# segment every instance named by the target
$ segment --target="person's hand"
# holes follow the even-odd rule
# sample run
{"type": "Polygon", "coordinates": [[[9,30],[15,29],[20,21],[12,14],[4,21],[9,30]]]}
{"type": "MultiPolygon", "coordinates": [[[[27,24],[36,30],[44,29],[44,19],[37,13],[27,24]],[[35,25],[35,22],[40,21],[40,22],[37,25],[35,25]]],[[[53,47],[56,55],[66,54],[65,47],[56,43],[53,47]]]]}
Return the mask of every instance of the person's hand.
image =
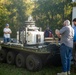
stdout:
{"type": "Polygon", "coordinates": [[[7,33],[10,34],[10,32],[7,33]]]}
{"type": "Polygon", "coordinates": [[[3,32],[6,34],[8,34],[8,32],[3,32]]]}
{"type": "Polygon", "coordinates": [[[55,31],[55,34],[58,34],[59,32],[59,30],[57,28],[55,31]]]}
{"type": "Polygon", "coordinates": [[[11,31],[9,31],[8,34],[11,34],[11,31]]]}
{"type": "Polygon", "coordinates": [[[3,32],[6,34],[10,34],[12,32],[3,32]]]}

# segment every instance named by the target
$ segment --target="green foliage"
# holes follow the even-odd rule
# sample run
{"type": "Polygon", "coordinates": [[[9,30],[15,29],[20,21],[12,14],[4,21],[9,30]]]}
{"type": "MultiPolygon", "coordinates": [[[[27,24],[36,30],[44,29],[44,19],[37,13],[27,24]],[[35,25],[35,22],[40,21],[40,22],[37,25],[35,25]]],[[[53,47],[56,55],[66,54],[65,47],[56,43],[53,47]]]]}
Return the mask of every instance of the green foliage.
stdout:
{"type": "Polygon", "coordinates": [[[34,16],[36,16],[36,20],[39,26],[45,27],[42,29],[46,29],[45,28],[48,24],[53,31],[57,28],[59,28],[59,30],[62,26],[63,21],[66,19],[72,20],[71,19],[71,13],[72,7],[70,6],[71,0],[56,0],[58,1],[52,0],[44,0],[36,2],[37,7],[33,13],[34,16]]]}
{"type": "Polygon", "coordinates": [[[9,23],[10,25],[10,27],[12,31],[12,37],[16,37],[16,31],[21,27],[24,25],[25,25],[25,20],[27,20],[27,19],[30,14],[33,15],[34,19],[35,21],[36,19],[36,25],[42,27],[43,31],[45,29],[48,24],[49,26],[53,31],[54,32],[56,28],[60,29],[62,26],[62,24],[65,19],[69,19],[71,22],[72,17],[71,12],[72,14],[72,7],[75,6],[76,6],[76,3],[72,3],[71,0],[42,0],[34,1],[34,2],[30,0],[0,0],[0,33],[1,31],[0,36],[4,35],[3,34],[3,29],[6,23],[9,23]]]}
{"type": "Polygon", "coordinates": [[[10,14],[7,10],[5,6],[1,3],[0,4],[0,35],[2,35],[4,26],[5,26],[5,22],[6,23],[8,19],[8,15],[10,14]]]}

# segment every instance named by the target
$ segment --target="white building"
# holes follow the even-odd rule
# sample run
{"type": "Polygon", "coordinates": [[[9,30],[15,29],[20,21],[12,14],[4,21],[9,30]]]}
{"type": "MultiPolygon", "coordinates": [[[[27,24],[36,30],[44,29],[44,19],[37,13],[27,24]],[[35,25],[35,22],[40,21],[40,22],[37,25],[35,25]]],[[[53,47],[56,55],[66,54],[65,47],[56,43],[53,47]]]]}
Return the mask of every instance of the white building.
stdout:
{"type": "MultiPolygon", "coordinates": [[[[72,13],[72,21],[75,17],[76,19],[76,5],[74,8],[73,6],[72,13]]],[[[72,0],[72,2],[76,2],[76,0],[72,0]]],[[[73,22],[72,25],[73,27],[73,22]]]]}
{"type": "Polygon", "coordinates": [[[72,0],[72,2],[76,2],[76,0],[72,0]]]}

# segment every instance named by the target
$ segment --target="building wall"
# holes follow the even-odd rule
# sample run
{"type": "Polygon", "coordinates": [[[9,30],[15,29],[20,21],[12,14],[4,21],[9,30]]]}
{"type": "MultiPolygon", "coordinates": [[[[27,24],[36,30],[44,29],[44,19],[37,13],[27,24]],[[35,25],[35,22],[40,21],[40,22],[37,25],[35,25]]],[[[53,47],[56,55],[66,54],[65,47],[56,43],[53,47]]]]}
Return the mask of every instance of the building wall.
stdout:
{"type": "MultiPolygon", "coordinates": [[[[76,19],[76,7],[73,7],[72,14],[72,21],[75,17],[76,19]]],[[[73,27],[73,22],[72,25],[73,27]]]]}
{"type": "Polygon", "coordinates": [[[76,0],[72,0],[72,2],[76,2],[76,0]]]}

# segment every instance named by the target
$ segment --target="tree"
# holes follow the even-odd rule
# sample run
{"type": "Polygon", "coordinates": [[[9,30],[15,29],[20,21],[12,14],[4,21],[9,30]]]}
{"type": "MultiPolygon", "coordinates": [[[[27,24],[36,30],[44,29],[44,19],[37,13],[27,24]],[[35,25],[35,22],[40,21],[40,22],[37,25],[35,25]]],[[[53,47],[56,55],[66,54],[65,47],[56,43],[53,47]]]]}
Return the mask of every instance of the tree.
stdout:
{"type": "Polygon", "coordinates": [[[8,17],[10,13],[6,8],[4,5],[4,4],[3,0],[1,0],[0,3],[0,37],[2,35],[4,26],[5,26],[5,23],[8,22],[8,17]]]}
{"type": "Polygon", "coordinates": [[[70,17],[71,13],[71,9],[69,9],[73,7],[70,6],[71,0],[56,0],[58,1],[52,0],[40,0],[42,1],[39,0],[37,3],[37,8],[34,10],[33,15],[36,15],[36,18],[38,25],[44,27],[45,30],[45,28],[48,24],[51,28],[52,30],[53,28],[53,32],[56,28],[61,28],[62,24],[62,22],[66,19],[70,19],[71,21],[71,15],[70,17]]]}
{"type": "Polygon", "coordinates": [[[62,24],[65,19],[69,19],[69,20],[73,19],[71,17],[72,9],[72,5],[75,5],[76,3],[72,4],[71,5],[71,0],[55,0],[57,1],[53,0],[40,0],[32,2],[31,0],[0,0],[0,29],[1,27],[0,33],[1,31],[0,36],[2,36],[3,29],[6,23],[9,23],[10,25],[10,27],[13,33],[12,32],[12,37],[16,37],[16,31],[21,27],[24,25],[25,25],[25,19],[26,21],[29,15],[33,15],[35,22],[36,20],[36,25],[42,27],[43,31],[45,29],[48,24],[50,26],[53,31],[54,32],[56,28],[59,28],[59,30],[62,26],[62,24]]]}

